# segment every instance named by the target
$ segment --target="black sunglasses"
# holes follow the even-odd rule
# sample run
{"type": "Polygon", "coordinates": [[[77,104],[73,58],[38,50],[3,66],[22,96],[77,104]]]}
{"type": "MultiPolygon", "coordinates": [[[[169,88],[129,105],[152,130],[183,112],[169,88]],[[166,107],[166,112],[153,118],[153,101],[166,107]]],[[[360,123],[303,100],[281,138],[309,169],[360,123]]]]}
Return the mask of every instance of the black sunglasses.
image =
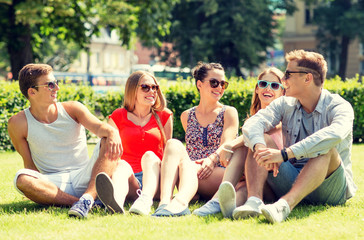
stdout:
{"type": "Polygon", "coordinates": [[[276,91],[280,88],[284,89],[283,85],[280,83],[274,82],[270,82],[263,80],[258,80],[258,87],[262,89],[264,89],[268,87],[269,85],[270,87],[270,88],[276,91]]]}
{"type": "Polygon", "coordinates": [[[210,87],[213,88],[217,88],[220,84],[222,88],[222,89],[226,89],[228,87],[229,83],[225,81],[219,81],[215,79],[211,79],[210,81],[209,79],[210,87]]]}
{"type": "Polygon", "coordinates": [[[157,85],[152,85],[142,84],[138,86],[142,87],[141,88],[143,92],[149,92],[151,88],[153,91],[157,91],[159,90],[159,86],[157,85]]]}
{"type": "Polygon", "coordinates": [[[286,70],[285,73],[285,78],[286,80],[290,78],[292,73],[303,73],[307,74],[310,72],[302,71],[292,71],[286,70]]]}
{"type": "Polygon", "coordinates": [[[58,86],[59,81],[57,80],[54,81],[46,82],[46,84],[34,86],[31,87],[33,88],[38,87],[42,87],[47,86],[50,91],[56,88],[56,86],[58,86]]]}

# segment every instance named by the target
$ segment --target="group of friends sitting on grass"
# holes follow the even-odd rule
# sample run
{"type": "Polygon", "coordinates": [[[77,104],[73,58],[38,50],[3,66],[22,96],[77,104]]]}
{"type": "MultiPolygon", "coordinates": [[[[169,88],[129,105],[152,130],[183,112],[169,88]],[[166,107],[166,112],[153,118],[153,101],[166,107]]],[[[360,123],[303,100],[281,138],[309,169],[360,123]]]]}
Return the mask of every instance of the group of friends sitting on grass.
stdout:
{"type": "MultiPolygon", "coordinates": [[[[72,206],[68,212],[69,216],[85,218],[94,205],[104,205],[110,213],[124,213],[125,201],[132,201],[129,213],[159,217],[185,216],[190,214],[189,204],[192,199],[199,199],[207,202],[191,213],[198,216],[205,216],[221,212],[225,218],[242,219],[263,215],[271,223],[285,221],[294,207],[299,203],[339,205],[344,203],[355,194],[357,187],[353,181],[351,158],[352,137],[354,113],[351,105],[340,96],[329,92],[323,88],[328,65],[321,54],[300,50],[295,50],[286,54],[287,68],[285,73],[274,67],[267,68],[259,74],[253,95],[250,111],[240,134],[238,111],[234,107],[222,104],[220,100],[228,87],[223,66],[217,63],[198,63],[192,72],[200,97],[198,105],[184,111],[180,117],[185,133],[185,145],[180,141],[172,138],[173,126],[173,114],[167,107],[167,102],[154,76],[148,72],[138,71],[131,74],[126,82],[123,106],[112,112],[107,123],[101,121],[82,104],[76,101],[57,102],[58,85],[51,66],[44,64],[29,64],[23,67],[19,74],[19,84],[21,92],[30,102],[30,106],[9,119],[8,131],[14,146],[23,159],[24,168],[18,171],[14,179],[14,187],[30,200],[43,205],[72,206]],[[88,155],[85,128],[100,138],[90,159],[88,155]],[[151,214],[153,200],[160,200],[157,209],[151,214]]],[[[241,117],[246,117],[247,113],[239,113],[241,117]]]]}

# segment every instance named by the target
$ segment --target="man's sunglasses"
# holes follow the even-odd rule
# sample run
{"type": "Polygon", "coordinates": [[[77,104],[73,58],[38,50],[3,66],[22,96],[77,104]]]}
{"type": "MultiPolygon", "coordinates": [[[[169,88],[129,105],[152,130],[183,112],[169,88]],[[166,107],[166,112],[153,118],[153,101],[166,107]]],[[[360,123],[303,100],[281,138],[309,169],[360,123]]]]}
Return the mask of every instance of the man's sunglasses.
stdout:
{"type": "Polygon", "coordinates": [[[274,82],[270,82],[263,80],[258,80],[258,87],[262,89],[264,89],[268,87],[269,85],[270,87],[270,88],[276,91],[280,88],[284,89],[283,85],[280,83],[274,82]]]}
{"type": "Polygon", "coordinates": [[[58,86],[59,81],[57,80],[54,81],[46,82],[46,84],[42,85],[32,86],[32,88],[38,87],[42,87],[47,86],[50,91],[51,91],[57,87],[55,86],[58,86]]]}
{"type": "Polygon", "coordinates": [[[147,93],[148,92],[149,92],[151,88],[153,91],[157,91],[159,90],[159,86],[158,85],[154,85],[140,84],[142,85],[138,85],[141,87],[142,91],[147,93]]]}
{"type": "Polygon", "coordinates": [[[222,88],[223,89],[227,89],[227,88],[229,84],[228,82],[224,81],[219,81],[215,79],[211,79],[210,81],[209,79],[210,87],[213,88],[217,88],[220,84],[222,88]]]}
{"type": "Polygon", "coordinates": [[[285,78],[286,80],[290,78],[292,73],[303,73],[307,74],[310,72],[304,71],[292,71],[286,70],[285,73],[285,78]]]}

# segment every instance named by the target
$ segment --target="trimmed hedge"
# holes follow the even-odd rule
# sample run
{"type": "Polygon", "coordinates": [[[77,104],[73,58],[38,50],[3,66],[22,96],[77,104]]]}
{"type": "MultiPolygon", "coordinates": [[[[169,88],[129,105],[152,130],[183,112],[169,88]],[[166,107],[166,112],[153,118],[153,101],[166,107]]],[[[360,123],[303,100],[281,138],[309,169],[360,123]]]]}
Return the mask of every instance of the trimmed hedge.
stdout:
{"type": "MultiPolygon", "coordinates": [[[[66,83],[68,84],[61,84],[61,90],[58,94],[59,101],[75,100],[84,103],[92,113],[96,114],[101,120],[106,120],[108,116],[114,110],[122,105],[123,99],[123,92],[110,91],[103,94],[99,93],[95,93],[91,87],[66,83]]],[[[173,137],[184,140],[184,132],[179,118],[182,112],[187,109],[197,105],[199,101],[199,95],[192,78],[185,80],[179,79],[175,82],[160,81],[161,88],[168,102],[168,108],[172,110],[174,114],[174,122],[173,137]]],[[[364,98],[364,86],[358,80],[359,77],[343,82],[338,77],[325,81],[325,88],[332,92],[338,93],[351,103],[354,109],[355,114],[354,129],[353,127],[354,142],[362,142],[362,137],[364,134],[364,110],[363,106],[364,98]]],[[[29,105],[28,101],[21,95],[17,82],[12,83],[0,81],[0,151],[13,149],[7,131],[7,122],[10,116],[20,111],[29,105]]],[[[256,82],[256,78],[251,78],[245,81],[235,78],[231,78],[229,87],[221,100],[222,103],[233,106],[238,110],[240,121],[241,126],[248,115],[251,102],[252,93],[256,82]]]]}

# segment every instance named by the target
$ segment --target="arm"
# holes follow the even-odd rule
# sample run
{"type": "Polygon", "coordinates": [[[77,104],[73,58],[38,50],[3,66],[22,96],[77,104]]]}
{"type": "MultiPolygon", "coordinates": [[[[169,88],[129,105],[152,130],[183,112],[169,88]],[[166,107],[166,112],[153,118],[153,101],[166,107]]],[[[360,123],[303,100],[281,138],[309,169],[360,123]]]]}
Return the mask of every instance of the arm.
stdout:
{"type": "Polygon", "coordinates": [[[164,126],[164,131],[166,136],[166,140],[168,140],[172,138],[173,130],[173,115],[171,115],[168,119],[168,120],[164,126]]]}
{"type": "Polygon", "coordinates": [[[62,103],[64,108],[67,112],[74,120],[82,125],[87,129],[96,135],[101,138],[106,138],[106,146],[107,150],[106,152],[106,156],[113,160],[115,160],[121,155],[122,151],[122,147],[120,137],[117,129],[106,123],[102,122],[96,117],[82,104],[78,102],[73,101],[71,102],[66,102],[62,103]]]}
{"type": "Polygon", "coordinates": [[[28,143],[26,139],[27,137],[27,132],[28,128],[26,119],[24,111],[22,111],[18,113],[18,114],[11,117],[8,122],[8,132],[12,142],[16,150],[21,156],[23,160],[24,168],[39,171],[36,167],[32,159],[28,143]]]}
{"type": "Polygon", "coordinates": [[[259,143],[265,145],[266,145],[264,138],[264,133],[269,131],[278,125],[281,121],[284,115],[284,108],[286,104],[285,97],[280,97],[271,103],[264,109],[259,110],[255,115],[247,119],[244,124],[242,128],[244,143],[248,147],[254,152],[254,146],[259,143]]]}
{"type": "Polygon", "coordinates": [[[335,147],[346,138],[351,134],[353,126],[354,117],[354,113],[350,103],[342,101],[340,103],[331,108],[326,109],[328,117],[328,126],[322,128],[311,135],[289,147],[289,150],[286,152],[290,155],[290,151],[297,159],[308,158],[314,158],[320,155],[328,153],[331,149],[335,147]]]}
{"type": "Polygon", "coordinates": [[[187,123],[188,115],[190,110],[185,110],[181,115],[180,117],[181,123],[183,127],[183,128],[185,132],[187,127],[187,123]]]}

